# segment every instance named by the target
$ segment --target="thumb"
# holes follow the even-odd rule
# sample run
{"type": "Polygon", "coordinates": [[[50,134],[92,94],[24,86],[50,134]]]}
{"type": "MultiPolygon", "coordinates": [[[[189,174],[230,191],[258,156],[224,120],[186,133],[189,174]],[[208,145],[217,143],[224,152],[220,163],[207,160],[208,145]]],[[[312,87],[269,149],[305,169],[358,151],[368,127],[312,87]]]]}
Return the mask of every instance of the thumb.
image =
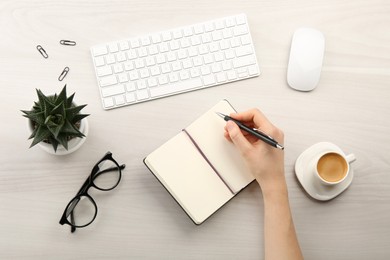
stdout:
{"type": "Polygon", "coordinates": [[[248,140],[246,139],[237,125],[237,124],[232,121],[228,121],[226,125],[226,128],[230,137],[230,138],[234,144],[239,150],[242,154],[246,154],[251,148],[252,146],[248,140]]]}

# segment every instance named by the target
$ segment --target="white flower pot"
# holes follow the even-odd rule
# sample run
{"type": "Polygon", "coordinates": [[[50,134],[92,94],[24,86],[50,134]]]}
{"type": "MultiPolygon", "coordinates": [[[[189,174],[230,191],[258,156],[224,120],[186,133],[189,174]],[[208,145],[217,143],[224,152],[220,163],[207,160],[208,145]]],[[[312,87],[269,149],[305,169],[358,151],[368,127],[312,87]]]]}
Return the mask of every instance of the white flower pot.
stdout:
{"type": "MultiPolygon", "coordinates": [[[[57,150],[58,151],[54,151],[54,149],[52,145],[48,143],[44,142],[39,142],[41,143],[35,144],[45,151],[51,154],[56,155],[66,155],[71,153],[75,151],[80,148],[85,141],[89,131],[89,126],[87,118],[83,118],[80,122],[80,127],[79,131],[83,133],[86,136],[82,138],[77,137],[73,138],[69,141],[68,142],[68,150],[67,150],[60,144],[58,145],[57,150]]],[[[29,130],[30,128],[30,133],[33,131],[31,122],[28,119],[29,130]]]]}

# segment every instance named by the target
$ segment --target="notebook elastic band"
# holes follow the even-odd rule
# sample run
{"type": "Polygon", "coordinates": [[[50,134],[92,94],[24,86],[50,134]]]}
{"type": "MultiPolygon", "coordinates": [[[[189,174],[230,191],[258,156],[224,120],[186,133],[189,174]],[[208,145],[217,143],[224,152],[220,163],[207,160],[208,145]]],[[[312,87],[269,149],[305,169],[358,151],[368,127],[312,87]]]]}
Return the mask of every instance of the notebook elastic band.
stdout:
{"type": "Polygon", "coordinates": [[[223,178],[221,175],[209,160],[198,145],[192,137],[186,130],[186,129],[181,130],[187,135],[198,151],[209,165],[214,171],[221,180],[233,195],[235,194],[233,190],[223,178]]]}

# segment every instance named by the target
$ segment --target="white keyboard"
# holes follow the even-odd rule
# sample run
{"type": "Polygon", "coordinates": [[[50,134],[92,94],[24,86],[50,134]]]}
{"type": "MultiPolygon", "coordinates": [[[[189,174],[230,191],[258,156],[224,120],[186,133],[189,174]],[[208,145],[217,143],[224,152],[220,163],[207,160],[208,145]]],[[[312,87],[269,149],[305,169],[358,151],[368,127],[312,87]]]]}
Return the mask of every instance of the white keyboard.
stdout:
{"type": "Polygon", "coordinates": [[[176,94],[218,85],[257,76],[260,72],[247,20],[245,14],[240,14],[206,22],[145,35],[124,40],[116,41],[91,47],[91,51],[101,97],[104,110],[138,103],[176,94]]]}

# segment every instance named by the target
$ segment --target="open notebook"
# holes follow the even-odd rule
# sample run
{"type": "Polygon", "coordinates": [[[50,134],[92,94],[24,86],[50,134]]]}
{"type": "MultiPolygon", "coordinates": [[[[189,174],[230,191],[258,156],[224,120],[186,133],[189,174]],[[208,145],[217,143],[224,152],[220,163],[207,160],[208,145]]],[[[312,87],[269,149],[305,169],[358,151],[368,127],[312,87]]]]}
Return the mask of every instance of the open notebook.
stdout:
{"type": "Polygon", "coordinates": [[[144,159],[144,163],[189,216],[195,224],[200,224],[236,195],[240,191],[253,181],[254,179],[245,166],[241,156],[232,143],[228,142],[224,137],[223,133],[226,122],[218,116],[215,112],[220,112],[225,114],[229,114],[235,111],[227,100],[222,100],[178,134],[151,153],[144,159]]]}

